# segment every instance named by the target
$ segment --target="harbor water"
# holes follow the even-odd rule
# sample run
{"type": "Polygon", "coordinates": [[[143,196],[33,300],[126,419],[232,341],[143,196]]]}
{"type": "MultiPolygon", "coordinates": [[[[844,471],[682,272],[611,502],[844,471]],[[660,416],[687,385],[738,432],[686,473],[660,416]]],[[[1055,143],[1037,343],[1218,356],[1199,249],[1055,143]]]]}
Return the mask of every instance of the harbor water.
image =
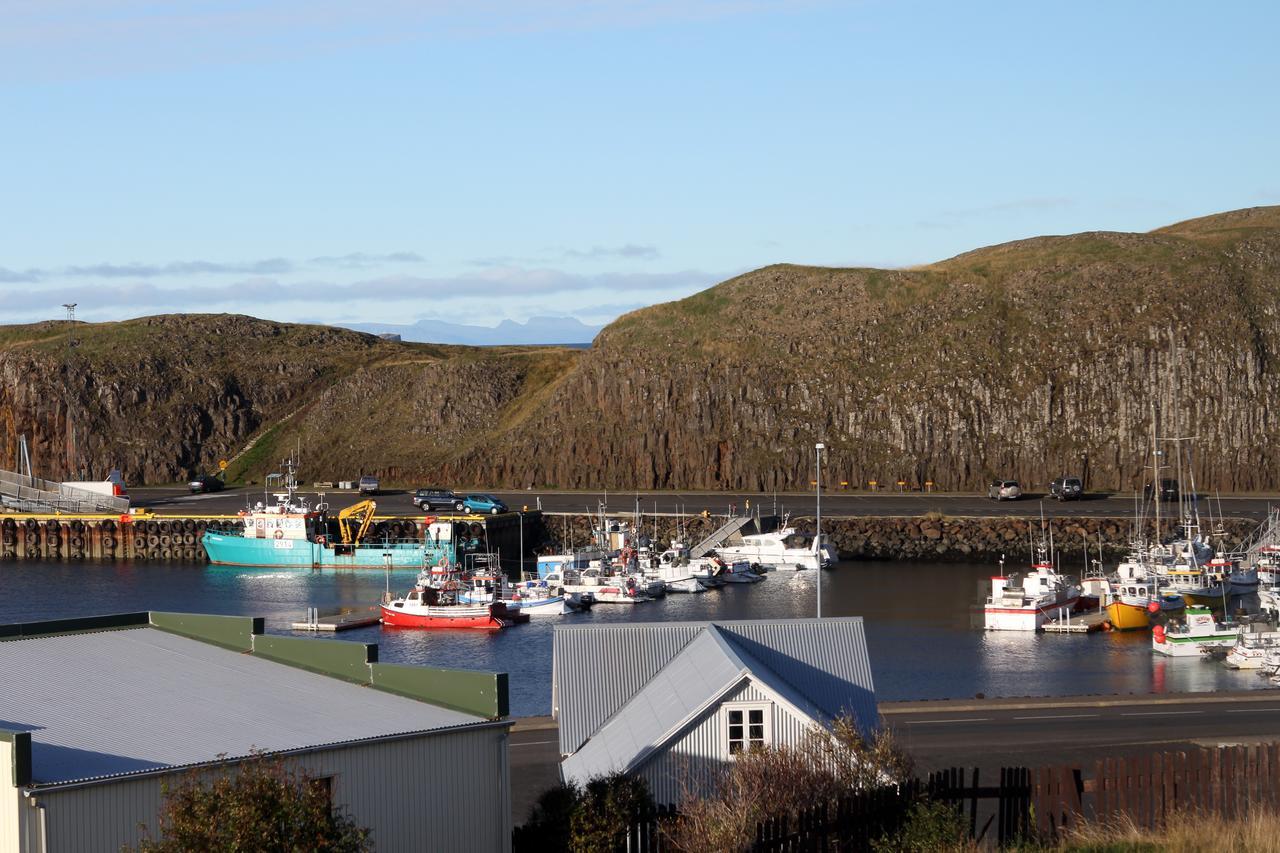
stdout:
{"type": "MultiPolygon", "coordinates": [[[[993,571],[989,564],[845,562],[821,575],[824,616],[864,616],[877,695],[882,700],[1187,692],[1268,687],[1268,682],[1254,671],[1231,671],[1215,661],[1154,657],[1148,632],[1059,635],[975,631],[969,621],[979,586],[993,571]]],[[[387,583],[387,573],[377,570],[263,570],[171,563],[29,561],[0,564],[6,594],[0,602],[0,621],[8,623],[147,610],[263,616],[269,633],[290,634],[290,623],[303,620],[308,609],[366,608],[378,604],[387,583]]],[[[552,633],[555,624],[804,617],[816,613],[816,573],[771,573],[764,583],[728,586],[697,595],[675,595],[640,605],[597,605],[589,613],[539,619],[496,633],[370,627],[343,632],[336,639],[379,643],[381,661],[509,672],[513,716],[549,713],[552,633]]],[[[392,591],[411,589],[417,572],[397,569],[389,575],[392,591]]],[[[319,635],[315,642],[333,642],[333,635],[319,635]]]]}

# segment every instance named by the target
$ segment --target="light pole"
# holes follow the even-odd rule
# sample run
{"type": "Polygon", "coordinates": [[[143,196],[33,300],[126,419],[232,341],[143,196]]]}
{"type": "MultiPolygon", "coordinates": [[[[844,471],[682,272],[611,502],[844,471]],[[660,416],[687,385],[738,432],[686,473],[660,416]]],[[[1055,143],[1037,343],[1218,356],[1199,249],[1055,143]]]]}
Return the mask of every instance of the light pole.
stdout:
{"type": "Polygon", "coordinates": [[[816,528],[814,545],[817,568],[817,617],[821,619],[821,596],[822,580],[821,569],[822,565],[821,530],[821,458],[825,445],[821,442],[815,443],[816,475],[815,481],[816,487],[816,528]]]}
{"type": "Polygon", "coordinates": [[[74,328],[76,303],[65,303],[61,306],[66,309],[67,329],[67,342],[63,373],[64,377],[64,387],[66,394],[66,447],[68,480],[74,480],[78,479],[74,466],[76,457],[74,424],[72,408],[71,379],[70,375],[74,328]]]}

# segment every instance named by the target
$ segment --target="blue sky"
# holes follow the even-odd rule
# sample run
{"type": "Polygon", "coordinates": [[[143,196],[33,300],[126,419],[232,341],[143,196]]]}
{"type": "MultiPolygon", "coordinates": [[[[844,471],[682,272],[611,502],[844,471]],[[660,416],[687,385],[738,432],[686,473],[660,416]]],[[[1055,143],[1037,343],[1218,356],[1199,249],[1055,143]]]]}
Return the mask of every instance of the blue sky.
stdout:
{"type": "Polygon", "coordinates": [[[151,0],[5,0],[0,3],[0,152],[0,323],[61,316],[61,302],[76,301],[85,320],[177,311],[233,311],[286,320],[408,322],[426,317],[487,325],[554,313],[602,323],[631,308],[688,295],[730,275],[769,263],[898,266],[929,262],[987,244],[1040,234],[1099,229],[1145,230],[1194,216],[1280,201],[1277,165],[1280,6],[1272,3],[999,3],[548,0],[538,3],[438,0],[155,2],[151,0]]]}

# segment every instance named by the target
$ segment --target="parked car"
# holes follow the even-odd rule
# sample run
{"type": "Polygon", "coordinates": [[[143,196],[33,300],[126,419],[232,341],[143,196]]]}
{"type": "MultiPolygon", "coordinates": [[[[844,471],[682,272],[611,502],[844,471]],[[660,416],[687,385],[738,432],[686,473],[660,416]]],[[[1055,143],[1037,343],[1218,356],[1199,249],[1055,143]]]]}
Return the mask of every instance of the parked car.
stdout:
{"type": "Polygon", "coordinates": [[[1049,491],[1051,496],[1060,501],[1069,500],[1077,500],[1083,498],[1083,485],[1080,478],[1063,476],[1056,479],[1051,482],[1049,491]]]}
{"type": "Polygon", "coordinates": [[[204,493],[220,491],[225,487],[223,480],[216,476],[212,475],[199,475],[188,482],[191,493],[204,493]]]}
{"type": "Polygon", "coordinates": [[[1019,483],[1014,480],[997,480],[992,481],[988,489],[988,497],[997,501],[1004,500],[1012,500],[1019,499],[1022,493],[1019,483]]]}
{"type": "Polygon", "coordinates": [[[508,511],[507,505],[499,499],[489,494],[469,494],[464,498],[457,500],[454,505],[456,510],[460,512],[484,513],[495,514],[508,511]]]}
{"type": "Polygon", "coordinates": [[[412,501],[415,506],[424,511],[430,511],[434,508],[454,506],[459,499],[453,490],[433,488],[419,488],[413,493],[412,501]]]}
{"type": "MultiPolygon", "coordinates": [[[[1160,480],[1158,491],[1158,499],[1162,502],[1175,502],[1179,500],[1180,494],[1179,484],[1177,480],[1165,478],[1160,480]]],[[[1150,500],[1153,494],[1153,485],[1150,483],[1146,483],[1144,490],[1145,499],[1150,500]]]]}
{"type": "Polygon", "coordinates": [[[358,484],[358,492],[362,495],[377,495],[379,491],[379,482],[378,478],[370,475],[364,475],[360,477],[358,484]]]}

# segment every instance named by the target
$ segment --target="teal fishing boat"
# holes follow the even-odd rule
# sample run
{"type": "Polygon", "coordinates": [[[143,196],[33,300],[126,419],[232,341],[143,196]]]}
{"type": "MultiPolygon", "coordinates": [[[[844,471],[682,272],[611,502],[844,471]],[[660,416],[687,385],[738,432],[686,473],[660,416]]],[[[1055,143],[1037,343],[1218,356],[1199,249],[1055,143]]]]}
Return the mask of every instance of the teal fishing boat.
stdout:
{"type": "Polygon", "coordinates": [[[205,532],[202,543],[212,564],[251,567],[288,568],[400,568],[433,566],[457,562],[452,522],[423,517],[416,526],[417,535],[408,539],[366,541],[376,503],[364,501],[340,511],[335,519],[330,518],[323,504],[313,509],[295,495],[296,481],[291,463],[285,478],[285,491],[274,495],[275,505],[257,504],[239,513],[243,525],[236,532],[205,532]]]}

